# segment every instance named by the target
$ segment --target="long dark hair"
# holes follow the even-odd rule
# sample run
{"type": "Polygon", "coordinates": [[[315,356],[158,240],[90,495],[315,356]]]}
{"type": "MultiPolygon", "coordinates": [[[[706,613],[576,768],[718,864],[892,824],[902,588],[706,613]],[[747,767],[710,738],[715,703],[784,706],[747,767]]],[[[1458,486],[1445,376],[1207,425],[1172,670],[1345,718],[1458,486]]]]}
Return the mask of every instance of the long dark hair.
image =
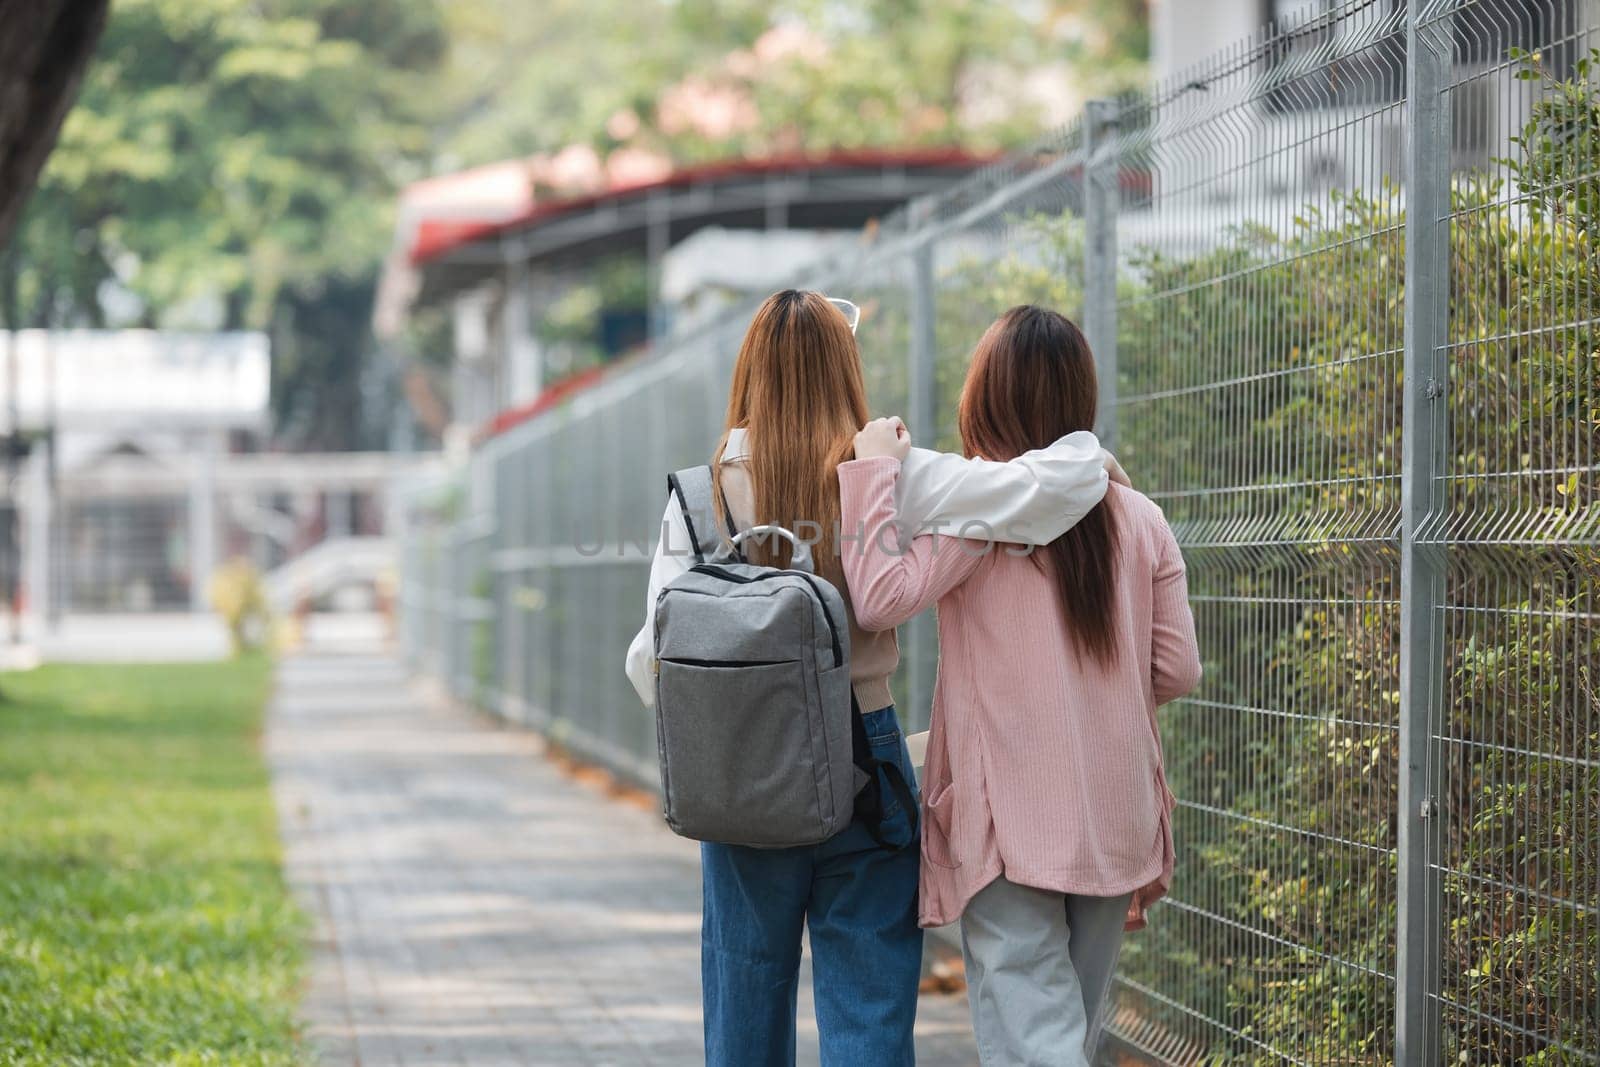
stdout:
{"type": "MultiPolygon", "coordinates": [[[[959,428],[966,455],[1004,461],[1048,444],[1069,432],[1093,429],[1099,389],[1091,349],[1078,327],[1057,312],[1027,305],[1011,308],[986,330],[974,353],[960,401],[959,428]]],[[[1082,520],[1031,558],[1053,573],[1066,623],[1092,658],[1107,665],[1115,659],[1115,601],[1113,595],[1118,543],[1117,525],[1111,507],[1103,500],[1082,520]]]]}

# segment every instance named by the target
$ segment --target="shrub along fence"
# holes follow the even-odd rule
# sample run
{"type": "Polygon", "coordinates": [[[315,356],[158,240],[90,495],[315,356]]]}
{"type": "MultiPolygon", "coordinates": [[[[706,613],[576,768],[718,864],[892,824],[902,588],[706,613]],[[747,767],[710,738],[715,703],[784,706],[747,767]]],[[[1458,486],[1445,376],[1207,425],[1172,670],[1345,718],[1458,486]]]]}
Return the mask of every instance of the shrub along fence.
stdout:
{"type": "MultiPolygon", "coordinates": [[[[966,354],[991,318],[1015,303],[1041,302],[1079,316],[1102,364],[1102,427],[1138,484],[1162,506],[1184,546],[1207,674],[1200,690],[1162,711],[1180,855],[1172,896],[1124,955],[1113,1031],[1125,1045],[1170,1064],[1600,1064],[1600,507],[1600,259],[1593,242],[1600,205],[1600,109],[1595,4],[1581,2],[1352,0],[1275,26],[1150,93],[1094,105],[1069,129],[934,200],[910,204],[855,254],[796,281],[862,302],[861,346],[876,410],[904,413],[919,438],[950,447],[966,354]]],[[[642,592],[667,470],[707,460],[748,306],[479,450],[456,484],[414,494],[405,556],[404,635],[416,662],[470,697],[646,782],[653,781],[653,725],[621,674],[624,647],[644,618],[642,592]]],[[[897,695],[911,726],[925,722],[936,655],[928,619],[907,627],[897,695]]]]}

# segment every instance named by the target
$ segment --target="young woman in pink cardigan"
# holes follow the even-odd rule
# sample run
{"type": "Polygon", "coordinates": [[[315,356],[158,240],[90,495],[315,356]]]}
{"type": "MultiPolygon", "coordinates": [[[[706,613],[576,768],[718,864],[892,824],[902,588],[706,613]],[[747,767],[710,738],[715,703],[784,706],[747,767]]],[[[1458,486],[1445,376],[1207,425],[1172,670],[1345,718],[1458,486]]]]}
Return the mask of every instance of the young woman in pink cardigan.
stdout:
{"type": "MultiPolygon", "coordinates": [[[[925,927],[961,920],[971,1007],[982,1060],[987,1064],[1084,1065],[1092,1055],[1124,930],[1142,927],[1147,906],[1165,892],[1172,872],[1171,795],[1166,784],[1155,708],[1192,690],[1201,673],[1181,554],[1159,508],[1137,492],[1115,484],[1089,515],[1048,546],[1031,551],[932,533],[904,540],[897,531],[896,486],[909,440],[896,420],[875,420],[856,437],[856,459],[840,466],[842,562],[858,623],[865,629],[892,628],[937,602],[941,654],[923,782],[924,808],[919,917],[925,927]]],[[[1064,317],[1038,307],[1017,307],[990,326],[975,352],[960,402],[960,428],[966,454],[1001,461],[1094,424],[1097,391],[1092,355],[1080,331],[1064,317]]]]}

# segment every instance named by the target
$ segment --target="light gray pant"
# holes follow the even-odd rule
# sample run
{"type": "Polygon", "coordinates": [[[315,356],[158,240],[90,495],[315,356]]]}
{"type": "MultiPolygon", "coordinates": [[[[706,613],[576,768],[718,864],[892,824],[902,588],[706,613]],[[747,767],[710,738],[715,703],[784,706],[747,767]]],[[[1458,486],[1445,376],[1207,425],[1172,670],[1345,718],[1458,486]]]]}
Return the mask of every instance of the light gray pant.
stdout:
{"type": "Polygon", "coordinates": [[[978,893],[968,904],[961,919],[962,945],[975,1035],[983,1067],[1088,1067],[1099,1040],[1102,1012],[1119,957],[1130,894],[1114,898],[1069,895],[1017,885],[1001,877],[978,893]]]}

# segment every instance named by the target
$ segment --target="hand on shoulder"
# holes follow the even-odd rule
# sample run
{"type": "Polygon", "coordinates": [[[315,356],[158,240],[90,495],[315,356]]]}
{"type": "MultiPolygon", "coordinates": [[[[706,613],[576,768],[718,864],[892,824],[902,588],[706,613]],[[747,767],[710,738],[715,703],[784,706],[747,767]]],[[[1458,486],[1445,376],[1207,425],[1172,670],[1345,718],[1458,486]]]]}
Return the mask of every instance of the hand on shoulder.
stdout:
{"type": "Polygon", "coordinates": [[[870,420],[854,437],[855,459],[890,457],[903,462],[910,451],[911,443],[909,432],[902,420],[896,416],[870,420]]]}
{"type": "Polygon", "coordinates": [[[1114,455],[1108,451],[1102,450],[1104,465],[1110,481],[1128,488],[1132,488],[1132,482],[1114,455]]]}

